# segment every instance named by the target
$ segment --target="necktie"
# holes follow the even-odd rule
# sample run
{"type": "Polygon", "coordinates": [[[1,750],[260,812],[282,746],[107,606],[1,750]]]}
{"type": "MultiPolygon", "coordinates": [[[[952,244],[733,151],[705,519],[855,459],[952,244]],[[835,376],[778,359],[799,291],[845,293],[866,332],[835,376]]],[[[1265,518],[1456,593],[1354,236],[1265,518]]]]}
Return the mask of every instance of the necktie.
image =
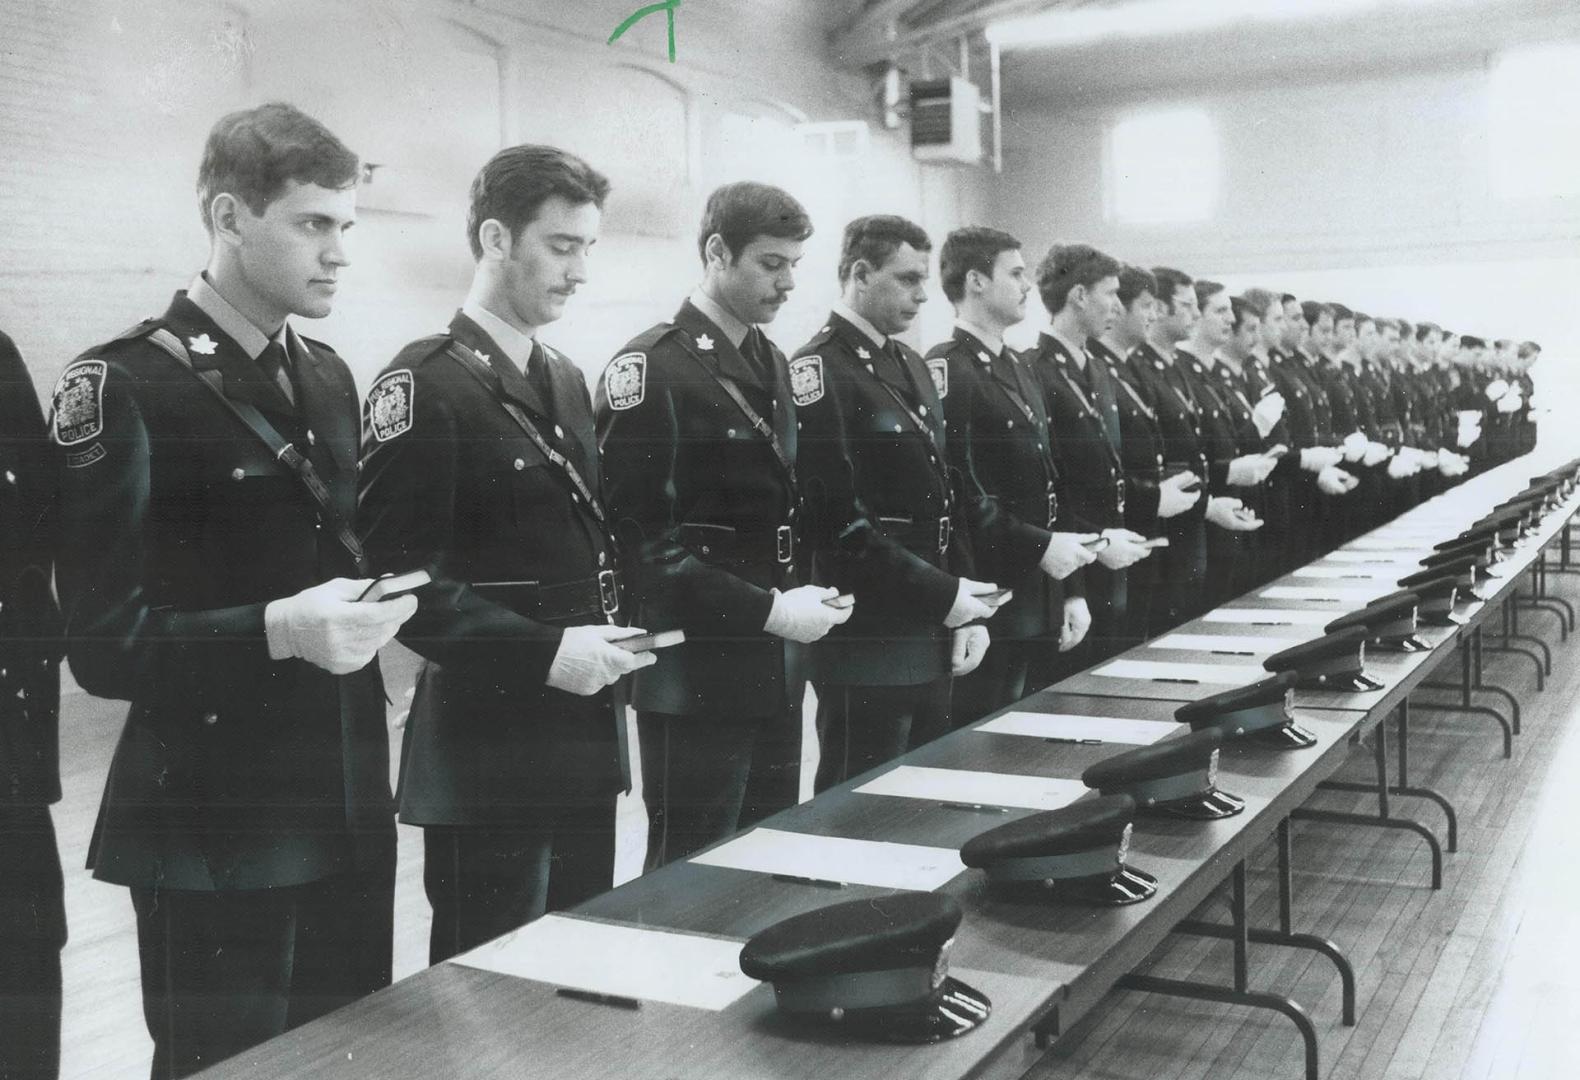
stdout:
{"type": "Polygon", "coordinates": [[[287,365],[287,357],[283,344],[278,340],[271,340],[257,358],[256,362],[266,378],[275,383],[288,400],[295,404],[295,395],[287,365]]]}
{"type": "Polygon", "coordinates": [[[545,410],[553,410],[553,397],[547,359],[540,345],[534,344],[526,368],[525,377],[528,383],[537,394],[545,410]]]}
{"type": "Polygon", "coordinates": [[[754,367],[759,378],[764,384],[772,382],[773,363],[771,350],[762,331],[754,325],[748,332],[742,343],[742,351],[749,364],[754,367]]]}

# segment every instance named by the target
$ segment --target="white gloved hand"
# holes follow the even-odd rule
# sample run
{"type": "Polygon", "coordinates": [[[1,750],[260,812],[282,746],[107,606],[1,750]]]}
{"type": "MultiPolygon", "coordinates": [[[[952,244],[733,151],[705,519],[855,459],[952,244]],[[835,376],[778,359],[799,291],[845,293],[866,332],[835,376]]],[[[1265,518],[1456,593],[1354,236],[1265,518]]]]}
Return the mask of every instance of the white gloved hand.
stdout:
{"type": "Polygon", "coordinates": [[[1333,447],[1320,447],[1301,448],[1300,453],[1300,465],[1303,470],[1318,474],[1329,468],[1338,464],[1343,458],[1343,453],[1340,449],[1333,447]]]}
{"type": "Polygon", "coordinates": [[[1417,450],[1417,457],[1418,463],[1423,470],[1429,470],[1437,468],[1439,461],[1439,451],[1434,450],[1428,451],[1421,451],[1417,450]]]}
{"type": "Polygon", "coordinates": [[[828,606],[822,601],[838,596],[837,589],[806,585],[783,592],[773,590],[773,605],[764,626],[764,631],[775,636],[805,644],[814,642],[822,638],[835,626],[849,620],[855,606],[841,609],[828,606]]]}
{"type": "Polygon", "coordinates": [[[657,663],[657,654],[652,651],[633,653],[615,646],[610,642],[646,633],[643,629],[603,624],[593,624],[565,628],[545,681],[549,687],[580,696],[590,696],[611,685],[622,676],[657,663]]]}
{"type": "Polygon", "coordinates": [[[1448,451],[1439,451],[1438,470],[1446,478],[1452,478],[1463,475],[1468,471],[1468,459],[1448,451]]]}
{"type": "Polygon", "coordinates": [[[1457,445],[1462,449],[1468,448],[1480,437],[1481,431],[1482,414],[1476,410],[1463,410],[1458,412],[1458,426],[1456,438],[1457,445]]]}
{"type": "Polygon", "coordinates": [[[979,666],[990,644],[990,635],[986,627],[981,625],[970,625],[952,630],[951,675],[958,677],[968,675],[979,666]]]}
{"type": "Polygon", "coordinates": [[[1262,521],[1253,517],[1244,516],[1247,512],[1239,499],[1229,497],[1220,496],[1210,498],[1206,515],[1206,520],[1229,531],[1254,531],[1262,526],[1262,521]]]}
{"type": "Polygon", "coordinates": [[[1067,652],[1076,647],[1084,640],[1091,626],[1091,616],[1087,602],[1084,597],[1068,597],[1064,603],[1064,617],[1058,647],[1058,652],[1067,652]]]}
{"type": "Polygon", "coordinates": [[[1390,449],[1384,444],[1373,441],[1368,441],[1362,462],[1365,466],[1370,467],[1379,464],[1390,456],[1390,449]]]}
{"type": "Polygon", "coordinates": [[[1369,440],[1359,431],[1348,434],[1342,441],[1342,452],[1343,460],[1350,463],[1360,462],[1365,455],[1369,440]]]}
{"type": "Polygon", "coordinates": [[[269,602],[263,615],[270,659],[299,658],[335,675],[352,673],[366,666],[417,608],[417,599],[409,594],[378,602],[360,602],[356,600],[371,583],[371,579],[336,578],[288,597],[269,602]]]}
{"type": "Polygon", "coordinates": [[[1264,454],[1252,454],[1235,458],[1229,463],[1227,481],[1230,486],[1241,487],[1255,487],[1264,482],[1276,466],[1278,458],[1264,454]]]}
{"type": "Polygon", "coordinates": [[[1484,392],[1489,401],[1496,401],[1503,397],[1509,388],[1509,384],[1504,380],[1500,378],[1492,381],[1486,388],[1484,392]]]}
{"type": "Polygon", "coordinates": [[[1358,479],[1351,474],[1335,466],[1329,466],[1317,475],[1317,485],[1322,492],[1334,496],[1346,494],[1359,484],[1358,479]]]}
{"type": "Polygon", "coordinates": [[[1416,474],[1419,470],[1413,460],[1404,455],[1397,455],[1388,461],[1387,475],[1394,479],[1404,479],[1416,474]]]}
{"type": "Polygon", "coordinates": [[[1119,528],[1103,529],[1103,535],[1109,538],[1109,544],[1098,553],[1097,558],[1106,567],[1112,570],[1122,570],[1132,565],[1151,554],[1151,549],[1144,546],[1145,538],[1127,529],[1119,528]]]}
{"type": "Polygon", "coordinates": [[[1272,431],[1284,414],[1286,406],[1285,400],[1280,392],[1274,391],[1261,398],[1252,409],[1252,418],[1259,435],[1264,438],[1272,431]]]}
{"type": "Polygon", "coordinates": [[[997,609],[974,595],[995,591],[998,587],[994,584],[975,581],[961,577],[958,582],[956,599],[944,620],[944,625],[950,629],[956,629],[967,623],[991,617],[997,609]]]}
{"type": "Polygon", "coordinates": [[[1497,400],[1497,411],[1505,414],[1518,411],[1522,404],[1522,399],[1517,389],[1512,389],[1497,400]]]}
{"type": "Polygon", "coordinates": [[[1084,534],[1061,532],[1053,532],[1050,542],[1039,563],[1041,571],[1054,579],[1062,580],[1078,569],[1089,564],[1097,558],[1095,554],[1084,547],[1083,543],[1096,539],[1098,534],[1084,534]]]}
{"type": "Polygon", "coordinates": [[[1200,479],[1193,473],[1188,471],[1176,475],[1161,482],[1159,486],[1159,502],[1157,514],[1160,519],[1166,519],[1174,517],[1193,507],[1201,497],[1200,479]],[[1186,491],[1182,488],[1192,484],[1196,485],[1194,490],[1186,491]]]}

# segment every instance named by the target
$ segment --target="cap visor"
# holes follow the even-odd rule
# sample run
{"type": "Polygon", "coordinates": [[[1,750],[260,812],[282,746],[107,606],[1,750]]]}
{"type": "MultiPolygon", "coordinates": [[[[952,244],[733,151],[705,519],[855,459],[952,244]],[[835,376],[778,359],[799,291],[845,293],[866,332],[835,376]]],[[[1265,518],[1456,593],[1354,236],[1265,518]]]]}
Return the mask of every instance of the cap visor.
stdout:
{"type": "Polygon", "coordinates": [[[1195,820],[1210,820],[1233,816],[1244,810],[1244,802],[1237,797],[1216,790],[1148,808],[1149,812],[1195,820]]]}
{"type": "Polygon", "coordinates": [[[1262,748],[1288,751],[1308,748],[1316,744],[1317,740],[1314,734],[1294,723],[1279,726],[1249,733],[1243,737],[1246,742],[1262,748]]]}
{"type": "Polygon", "coordinates": [[[904,1005],[873,1009],[846,1011],[838,1024],[842,1030],[878,1041],[903,1044],[929,1044],[960,1036],[980,1026],[991,1014],[991,1002],[985,995],[955,978],[946,977],[938,990],[924,1000],[904,1005]]]}

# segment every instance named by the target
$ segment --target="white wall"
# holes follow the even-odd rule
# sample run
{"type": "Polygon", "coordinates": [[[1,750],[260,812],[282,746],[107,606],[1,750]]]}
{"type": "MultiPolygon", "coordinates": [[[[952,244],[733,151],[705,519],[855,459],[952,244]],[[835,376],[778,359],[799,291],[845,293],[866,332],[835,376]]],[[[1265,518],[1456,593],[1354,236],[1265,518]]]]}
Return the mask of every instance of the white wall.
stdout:
{"type": "MultiPolygon", "coordinates": [[[[780,181],[805,201],[817,225],[795,295],[771,332],[783,346],[795,347],[816,329],[835,294],[834,270],[840,229],[852,215],[881,210],[914,216],[936,236],[979,215],[986,183],[982,172],[917,166],[899,136],[877,130],[862,158],[821,163],[796,151],[792,121],[868,118],[874,113],[866,81],[837,70],[824,58],[827,8],[772,0],[690,0],[677,11],[677,64],[666,63],[663,19],[648,19],[610,47],[607,34],[638,6],[628,0],[339,0],[98,0],[46,5],[0,1],[0,145],[6,148],[0,172],[0,326],[19,341],[42,394],[74,353],[157,311],[202,266],[207,250],[192,191],[204,134],[223,111],[281,97],[321,118],[366,159],[381,163],[354,234],[353,259],[333,315],[305,331],[335,344],[365,385],[403,342],[442,327],[464,293],[471,265],[464,235],[466,186],[485,157],[510,141],[549,141],[584,155],[615,182],[590,282],[546,336],[594,374],[625,340],[673,311],[698,276],[694,229],[706,193],[721,182],[748,177],[780,181]]],[[[940,337],[949,319],[940,298],[919,323],[918,343],[940,337]]]]}

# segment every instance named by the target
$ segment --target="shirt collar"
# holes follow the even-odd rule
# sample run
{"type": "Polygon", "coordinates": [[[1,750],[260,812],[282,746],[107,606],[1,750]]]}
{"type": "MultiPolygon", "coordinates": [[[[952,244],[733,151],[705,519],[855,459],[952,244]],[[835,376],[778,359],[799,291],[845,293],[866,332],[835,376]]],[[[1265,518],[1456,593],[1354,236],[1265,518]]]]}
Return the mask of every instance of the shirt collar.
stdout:
{"type": "Polygon", "coordinates": [[[888,336],[879,331],[841,299],[834,302],[833,307],[833,312],[851,324],[880,349],[885,348],[889,340],[888,336]]]}
{"type": "Polygon", "coordinates": [[[1004,346],[1002,334],[993,332],[963,317],[958,317],[955,322],[956,326],[974,337],[987,347],[994,356],[1002,355],[1004,346]]]}
{"type": "Polygon", "coordinates": [[[504,352],[513,365],[525,374],[535,343],[534,336],[522,332],[485,308],[479,303],[469,298],[461,307],[461,312],[479,326],[504,352]]]}
{"type": "Polygon", "coordinates": [[[689,298],[690,303],[719,328],[734,347],[739,350],[744,339],[752,327],[739,319],[707,295],[702,289],[698,287],[689,298]]]}
{"type": "Polygon", "coordinates": [[[187,298],[215,323],[218,328],[240,346],[250,359],[256,360],[272,340],[286,346],[286,323],[282,325],[271,338],[250,321],[217,290],[204,273],[199,273],[187,290],[187,298]]]}

